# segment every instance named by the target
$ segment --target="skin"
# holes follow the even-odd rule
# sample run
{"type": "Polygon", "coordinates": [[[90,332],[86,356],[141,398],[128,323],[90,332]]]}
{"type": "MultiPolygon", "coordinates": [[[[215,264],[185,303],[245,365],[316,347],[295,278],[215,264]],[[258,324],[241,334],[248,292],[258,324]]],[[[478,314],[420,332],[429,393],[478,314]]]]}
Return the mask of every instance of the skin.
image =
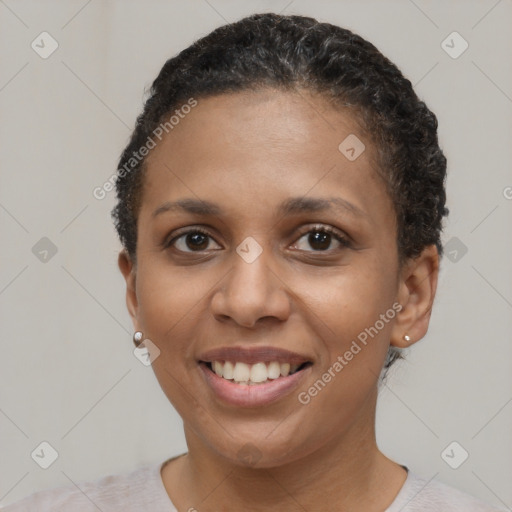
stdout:
{"type": "Polygon", "coordinates": [[[380,452],[375,441],[375,417],[378,377],[390,345],[403,348],[421,339],[427,331],[438,279],[438,255],[435,246],[427,246],[419,257],[398,267],[396,221],[392,203],[375,168],[374,149],[351,113],[334,108],[324,99],[311,93],[262,90],[198,99],[198,104],[149,155],[138,225],[136,264],[121,250],[118,263],[127,285],[126,301],[135,329],[143,332],[162,351],[152,366],[162,389],[182,417],[189,453],[166,464],[161,473],[168,495],[180,511],[258,510],[319,511],[350,510],[381,511],[391,504],[407,477],[403,468],[380,452]],[[305,384],[287,396],[265,407],[241,408],[220,403],[205,382],[196,362],[200,353],[215,347],[240,344],[277,346],[308,355],[313,364],[305,384]],[[403,308],[306,406],[297,401],[297,392],[307,390],[350,346],[360,332],[372,325],[397,301],[403,308]],[[287,198],[302,197],[341,197],[362,211],[357,216],[346,209],[296,213],[285,218],[276,211],[287,198]],[[223,213],[207,216],[172,210],[152,218],[152,213],[163,203],[185,198],[208,200],[217,204],[223,213]],[[333,237],[324,252],[308,236],[317,224],[333,227],[351,243],[345,247],[333,237]],[[337,147],[352,132],[364,142],[367,149],[354,161],[349,161],[337,147]],[[249,235],[258,241],[264,252],[250,265],[237,254],[236,247],[249,235]],[[200,226],[212,236],[199,238],[200,252],[186,235],[165,249],[164,244],[180,228],[200,226]],[[256,463],[239,459],[238,452],[248,442],[256,447],[259,458],[256,463]]]}

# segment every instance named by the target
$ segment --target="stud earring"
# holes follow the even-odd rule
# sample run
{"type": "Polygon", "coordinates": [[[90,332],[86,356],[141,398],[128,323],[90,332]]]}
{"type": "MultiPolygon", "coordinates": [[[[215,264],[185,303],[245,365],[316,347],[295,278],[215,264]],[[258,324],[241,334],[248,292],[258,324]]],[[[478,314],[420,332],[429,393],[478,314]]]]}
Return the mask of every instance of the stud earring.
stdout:
{"type": "Polygon", "coordinates": [[[143,338],[143,333],[140,331],[138,331],[134,333],[133,337],[133,341],[136,347],[138,347],[140,344],[143,338]]]}
{"type": "Polygon", "coordinates": [[[406,342],[410,342],[411,341],[411,337],[410,336],[406,334],[407,335],[403,335],[405,336],[403,337],[406,342]]]}

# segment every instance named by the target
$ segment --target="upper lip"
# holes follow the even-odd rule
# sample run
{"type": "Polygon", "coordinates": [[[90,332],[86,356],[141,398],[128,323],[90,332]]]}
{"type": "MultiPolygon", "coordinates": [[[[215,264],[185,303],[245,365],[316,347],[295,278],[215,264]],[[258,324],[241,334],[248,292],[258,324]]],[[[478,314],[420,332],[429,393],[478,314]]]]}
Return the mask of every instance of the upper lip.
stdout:
{"type": "Polygon", "coordinates": [[[291,351],[271,346],[244,347],[242,346],[231,346],[229,347],[221,347],[209,350],[203,353],[199,356],[199,360],[203,362],[223,361],[238,362],[242,362],[248,364],[254,364],[260,362],[269,362],[276,361],[281,363],[300,364],[307,362],[312,362],[310,357],[291,351]]]}

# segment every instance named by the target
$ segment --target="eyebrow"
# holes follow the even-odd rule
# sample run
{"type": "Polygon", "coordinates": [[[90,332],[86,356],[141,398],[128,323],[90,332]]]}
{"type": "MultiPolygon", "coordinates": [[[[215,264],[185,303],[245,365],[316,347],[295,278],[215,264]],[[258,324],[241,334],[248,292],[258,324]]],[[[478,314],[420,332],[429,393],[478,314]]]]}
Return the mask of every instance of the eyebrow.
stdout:
{"type": "MultiPolygon", "coordinates": [[[[304,197],[296,197],[287,200],[281,204],[278,210],[278,214],[284,216],[289,216],[294,214],[326,211],[330,209],[341,210],[354,216],[361,217],[368,217],[368,214],[358,207],[346,200],[339,197],[320,198],[304,197]]],[[[190,198],[172,201],[168,201],[159,206],[153,213],[152,216],[154,218],[163,213],[177,211],[206,216],[220,216],[223,212],[219,206],[206,200],[201,200],[190,198]]]]}

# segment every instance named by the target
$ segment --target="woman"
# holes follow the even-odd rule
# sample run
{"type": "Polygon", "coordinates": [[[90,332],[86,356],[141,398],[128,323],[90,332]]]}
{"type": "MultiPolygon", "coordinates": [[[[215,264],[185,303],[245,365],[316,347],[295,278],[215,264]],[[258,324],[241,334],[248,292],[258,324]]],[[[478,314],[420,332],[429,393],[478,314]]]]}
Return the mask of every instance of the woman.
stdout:
{"type": "Polygon", "coordinates": [[[123,248],[117,261],[127,285],[126,302],[133,321],[135,346],[145,349],[161,387],[182,418],[189,452],[165,462],[69,488],[42,491],[4,510],[11,512],[26,510],[220,511],[225,510],[392,511],[496,511],[480,501],[436,481],[425,481],[379,451],[375,438],[375,411],[379,383],[402,350],[426,335],[437,285],[445,200],[446,160],[437,142],[437,118],[415,94],[410,83],[373,45],[347,30],[306,17],[257,14],[217,29],[171,59],[163,66],[118,166],[117,205],[112,213],[123,248]]]}

